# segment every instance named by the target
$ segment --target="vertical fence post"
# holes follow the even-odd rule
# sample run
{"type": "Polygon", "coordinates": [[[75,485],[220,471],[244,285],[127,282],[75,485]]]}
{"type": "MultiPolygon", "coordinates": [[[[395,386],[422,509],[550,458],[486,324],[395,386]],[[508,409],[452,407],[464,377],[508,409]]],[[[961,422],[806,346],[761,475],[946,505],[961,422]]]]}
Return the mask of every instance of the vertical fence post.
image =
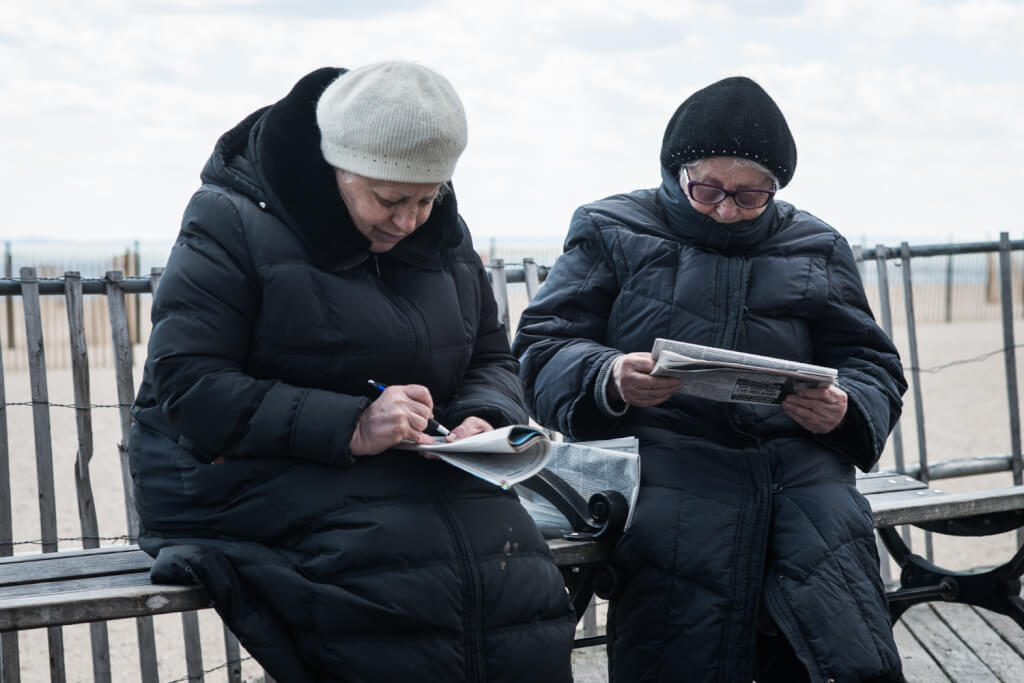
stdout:
{"type": "MultiPolygon", "coordinates": [[[[875,248],[875,255],[877,271],[881,316],[883,329],[889,337],[893,338],[893,325],[892,320],[890,290],[888,278],[886,253],[887,249],[884,245],[878,244],[875,248]]],[[[895,467],[898,472],[906,473],[903,446],[901,424],[898,420],[892,434],[892,442],[894,454],[895,467]]]]}
{"type": "Polygon", "coordinates": [[[491,275],[490,281],[497,307],[497,316],[500,323],[504,325],[507,336],[511,339],[512,332],[509,328],[510,322],[509,303],[507,285],[507,277],[503,259],[494,259],[489,266],[490,275],[491,275]]]}
{"type": "MultiPolygon", "coordinates": [[[[10,474],[11,455],[8,434],[7,399],[2,346],[0,346],[0,557],[13,555],[14,550],[13,519],[13,503],[10,474]]],[[[4,681],[19,681],[20,663],[19,636],[17,631],[0,633],[0,674],[4,681]]],[[[8,320],[9,326],[13,318],[8,310],[8,320]]],[[[8,296],[8,306],[11,306],[11,296],[8,296]]],[[[9,255],[9,243],[7,245],[9,255]]]]}
{"type": "MultiPolygon", "coordinates": [[[[874,251],[875,255],[881,317],[883,330],[892,339],[893,333],[890,291],[887,268],[886,247],[881,244],[877,244],[874,251]]],[[[902,473],[906,472],[903,448],[901,422],[897,421],[892,433],[891,440],[894,456],[894,464],[897,471],[902,473]]],[[[888,586],[892,581],[892,576],[887,548],[876,533],[876,538],[881,564],[881,571],[883,580],[888,586]]],[[[911,535],[908,527],[905,525],[901,527],[901,534],[907,547],[911,548],[911,535]]]]}
{"type": "Polygon", "coordinates": [[[1004,340],[1006,374],[1011,436],[1011,461],[1014,485],[1022,485],[1022,458],[1020,438],[1020,421],[1015,353],[1015,339],[1013,326],[1012,276],[1010,243],[1008,233],[1002,232],[1000,236],[1000,249],[999,253],[1001,282],[1001,302],[1004,340]]]}
{"type": "MultiPolygon", "coordinates": [[[[904,298],[910,360],[918,444],[919,466],[919,479],[927,484],[930,478],[928,466],[924,419],[924,409],[920,378],[920,366],[916,333],[916,321],[914,309],[910,246],[904,240],[901,244],[901,264],[903,271],[904,298]]],[[[931,532],[925,531],[925,543],[926,557],[930,562],[934,556],[931,532]]]]}
{"type": "MultiPolygon", "coordinates": [[[[14,323],[13,302],[11,294],[6,296],[7,340],[8,348],[14,349],[14,323]]],[[[5,241],[5,259],[4,276],[7,280],[13,278],[11,245],[10,241],[5,241]]]]}
{"type": "Polygon", "coordinates": [[[952,323],[953,276],[954,272],[953,267],[953,253],[947,255],[944,299],[945,309],[945,322],[952,323]]]}
{"type": "MultiPolygon", "coordinates": [[[[141,342],[142,337],[141,332],[141,294],[133,294],[135,319],[134,322],[134,337],[133,342],[137,344],[141,342]]],[[[139,240],[135,240],[133,244],[133,259],[131,275],[137,277],[141,275],[141,263],[140,244],[139,240]]]]}

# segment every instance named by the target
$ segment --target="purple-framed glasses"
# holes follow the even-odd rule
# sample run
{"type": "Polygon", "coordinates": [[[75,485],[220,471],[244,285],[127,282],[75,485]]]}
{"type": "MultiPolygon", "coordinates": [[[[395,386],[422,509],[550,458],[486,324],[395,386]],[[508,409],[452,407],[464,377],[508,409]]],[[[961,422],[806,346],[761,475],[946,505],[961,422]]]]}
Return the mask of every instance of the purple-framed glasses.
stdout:
{"type": "Polygon", "coordinates": [[[687,191],[690,198],[699,203],[709,205],[715,205],[724,201],[727,197],[731,197],[737,206],[744,209],[758,209],[767,205],[775,195],[776,190],[746,190],[730,191],[715,185],[689,180],[689,176],[687,171],[687,191]]]}

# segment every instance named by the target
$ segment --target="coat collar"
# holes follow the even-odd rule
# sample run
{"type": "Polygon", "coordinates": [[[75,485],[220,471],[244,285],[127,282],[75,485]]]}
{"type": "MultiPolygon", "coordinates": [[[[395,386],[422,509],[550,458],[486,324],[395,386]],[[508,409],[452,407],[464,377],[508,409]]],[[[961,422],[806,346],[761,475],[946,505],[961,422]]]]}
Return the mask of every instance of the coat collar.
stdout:
{"type": "Polygon", "coordinates": [[[657,192],[658,201],[667,215],[670,230],[678,237],[702,247],[723,253],[745,253],[771,237],[779,231],[781,225],[777,206],[774,199],[762,214],[756,218],[723,225],[696,210],[691,206],[677,178],[662,168],[662,183],[657,192]]]}

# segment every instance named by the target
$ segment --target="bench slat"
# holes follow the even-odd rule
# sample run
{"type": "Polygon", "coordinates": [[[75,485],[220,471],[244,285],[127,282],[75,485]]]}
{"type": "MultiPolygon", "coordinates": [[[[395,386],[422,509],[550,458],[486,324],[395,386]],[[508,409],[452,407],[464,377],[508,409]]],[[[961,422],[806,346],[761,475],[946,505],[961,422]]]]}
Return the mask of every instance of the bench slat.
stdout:
{"type": "Polygon", "coordinates": [[[900,493],[874,495],[869,497],[876,527],[887,527],[1001,512],[1024,509],[1024,485],[1009,488],[965,493],[946,493],[930,489],[920,495],[900,493]]]}
{"type": "Polygon", "coordinates": [[[858,475],[856,484],[858,489],[863,495],[868,496],[875,494],[896,491],[927,489],[928,485],[908,475],[879,472],[858,475]]]}
{"type": "Polygon", "coordinates": [[[57,624],[70,624],[146,615],[149,620],[151,615],[180,612],[205,608],[210,605],[198,588],[189,586],[150,585],[147,580],[146,584],[121,586],[56,594],[25,596],[4,600],[4,609],[0,611],[0,631],[35,628],[57,624]]]}
{"type": "Polygon", "coordinates": [[[28,584],[45,583],[67,579],[78,579],[135,572],[147,573],[154,560],[135,546],[125,546],[114,549],[100,549],[93,551],[67,551],[37,555],[16,556],[0,560],[0,595],[13,586],[28,584]]]}

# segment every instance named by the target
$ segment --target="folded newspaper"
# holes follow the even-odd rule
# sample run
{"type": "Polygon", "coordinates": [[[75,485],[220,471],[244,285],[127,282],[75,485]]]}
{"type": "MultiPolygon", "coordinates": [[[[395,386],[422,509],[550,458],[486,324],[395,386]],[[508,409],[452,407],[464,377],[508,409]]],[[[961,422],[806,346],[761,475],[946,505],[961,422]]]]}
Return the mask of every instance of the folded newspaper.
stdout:
{"type": "Polygon", "coordinates": [[[737,403],[779,404],[787,396],[809,387],[827,386],[836,382],[837,370],[827,367],[659,338],[654,343],[651,354],[656,364],[650,375],[677,377],[681,383],[679,392],[713,400],[737,403]]]}
{"type": "Polygon", "coordinates": [[[400,443],[396,448],[431,453],[448,463],[495,485],[505,489],[534,475],[544,467],[551,455],[551,441],[542,429],[524,425],[512,425],[449,442],[442,437],[436,437],[433,446],[409,442],[400,443]]]}
{"type": "MultiPolygon", "coordinates": [[[[638,440],[632,436],[617,439],[583,442],[551,442],[552,453],[545,469],[555,473],[580,494],[584,501],[588,501],[592,495],[600,491],[611,490],[620,492],[629,504],[629,511],[625,525],[627,529],[631,522],[639,488],[640,474],[640,462],[638,452],[638,440]]],[[[521,502],[546,538],[557,538],[573,530],[568,521],[552,503],[537,493],[522,486],[515,486],[521,502]]]]}

